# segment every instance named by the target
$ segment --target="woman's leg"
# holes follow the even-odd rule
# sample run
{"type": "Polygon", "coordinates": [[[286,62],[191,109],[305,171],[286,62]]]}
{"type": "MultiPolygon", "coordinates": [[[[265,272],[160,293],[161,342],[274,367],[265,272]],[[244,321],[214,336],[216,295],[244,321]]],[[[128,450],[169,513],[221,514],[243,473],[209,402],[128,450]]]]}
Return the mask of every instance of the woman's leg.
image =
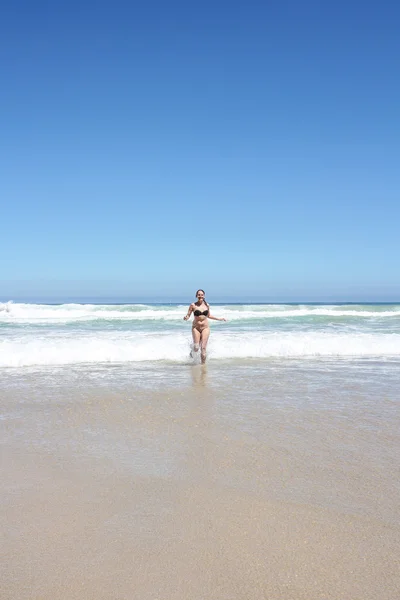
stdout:
{"type": "Polygon", "coordinates": [[[201,335],[199,331],[195,328],[193,326],[192,330],[193,344],[193,348],[194,352],[198,353],[200,343],[201,335]]]}
{"type": "Polygon", "coordinates": [[[201,338],[200,342],[201,348],[201,362],[204,364],[206,360],[206,350],[209,337],[210,333],[210,329],[211,328],[207,327],[201,332],[201,338]]]}

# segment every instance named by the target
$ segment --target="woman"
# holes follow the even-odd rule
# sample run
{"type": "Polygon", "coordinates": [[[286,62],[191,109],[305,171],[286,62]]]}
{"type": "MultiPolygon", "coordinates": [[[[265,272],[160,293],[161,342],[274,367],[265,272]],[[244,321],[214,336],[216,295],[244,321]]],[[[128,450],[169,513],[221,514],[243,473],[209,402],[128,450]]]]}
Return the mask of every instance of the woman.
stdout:
{"type": "Polygon", "coordinates": [[[204,364],[206,360],[206,349],[210,331],[208,320],[209,319],[220,321],[226,321],[226,318],[218,318],[211,315],[209,304],[205,301],[205,291],[200,289],[196,292],[197,302],[192,303],[189,307],[187,315],[183,318],[186,322],[192,313],[194,314],[194,319],[192,327],[192,333],[194,345],[194,352],[198,352],[199,346],[201,349],[201,362],[204,364]]]}

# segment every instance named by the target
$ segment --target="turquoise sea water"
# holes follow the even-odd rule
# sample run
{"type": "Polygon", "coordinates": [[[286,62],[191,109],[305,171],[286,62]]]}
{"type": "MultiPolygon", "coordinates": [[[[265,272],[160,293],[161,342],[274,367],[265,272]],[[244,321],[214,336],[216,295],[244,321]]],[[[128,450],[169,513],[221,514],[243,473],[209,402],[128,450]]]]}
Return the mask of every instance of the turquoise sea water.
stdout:
{"type": "MultiPolygon", "coordinates": [[[[46,367],[66,365],[87,365],[155,363],[162,361],[184,363],[188,361],[191,339],[191,324],[182,321],[188,306],[176,304],[28,304],[7,302],[0,304],[0,367],[46,367]]],[[[211,306],[214,316],[227,318],[227,322],[210,321],[212,331],[209,344],[209,361],[258,359],[264,361],[275,359],[296,359],[300,361],[320,357],[335,359],[374,359],[400,361],[400,304],[226,304],[211,306]]]]}

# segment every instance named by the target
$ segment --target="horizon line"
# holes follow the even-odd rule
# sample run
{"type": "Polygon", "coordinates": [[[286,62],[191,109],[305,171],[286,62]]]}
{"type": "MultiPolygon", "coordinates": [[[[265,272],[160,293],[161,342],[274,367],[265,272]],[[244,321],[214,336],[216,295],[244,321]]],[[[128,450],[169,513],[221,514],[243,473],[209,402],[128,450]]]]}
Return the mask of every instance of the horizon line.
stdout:
{"type": "MultiPolygon", "coordinates": [[[[130,296],[113,297],[107,296],[42,296],[18,296],[12,297],[0,296],[0,303],[53,304],[66,304],[70,303],[89,304],[139,304],[143,303],[156,304],[187,304],[191,299],[172,296],[138,296],[134,297],[130,296]]],[[[225,303],[238,304],[248,303],[253,304],[327,304],[335,303],[344,304],[400,304],[400,299],[386,299],[384,300],[375,298],[363,299],[349,299],[337,297],[313,298],[289,298],[277,298],[262,296],[218,296],[210,303],[217,304],[225,303]]]]}

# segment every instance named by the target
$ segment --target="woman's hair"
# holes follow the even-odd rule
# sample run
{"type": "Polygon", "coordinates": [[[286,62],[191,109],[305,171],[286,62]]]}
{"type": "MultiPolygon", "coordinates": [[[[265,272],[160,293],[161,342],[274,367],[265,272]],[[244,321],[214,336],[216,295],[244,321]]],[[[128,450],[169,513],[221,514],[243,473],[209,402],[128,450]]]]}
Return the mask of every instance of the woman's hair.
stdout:
{"type": "Polygon", "coordinates": [[[200,289],[196,291],[196,297],[199,292],[203,292],[204,296],[203,300],[204,304],[206,304],[207,307],[209,307],[209,306],[205,298],[205,291],[201,289],[200,289]]]}

